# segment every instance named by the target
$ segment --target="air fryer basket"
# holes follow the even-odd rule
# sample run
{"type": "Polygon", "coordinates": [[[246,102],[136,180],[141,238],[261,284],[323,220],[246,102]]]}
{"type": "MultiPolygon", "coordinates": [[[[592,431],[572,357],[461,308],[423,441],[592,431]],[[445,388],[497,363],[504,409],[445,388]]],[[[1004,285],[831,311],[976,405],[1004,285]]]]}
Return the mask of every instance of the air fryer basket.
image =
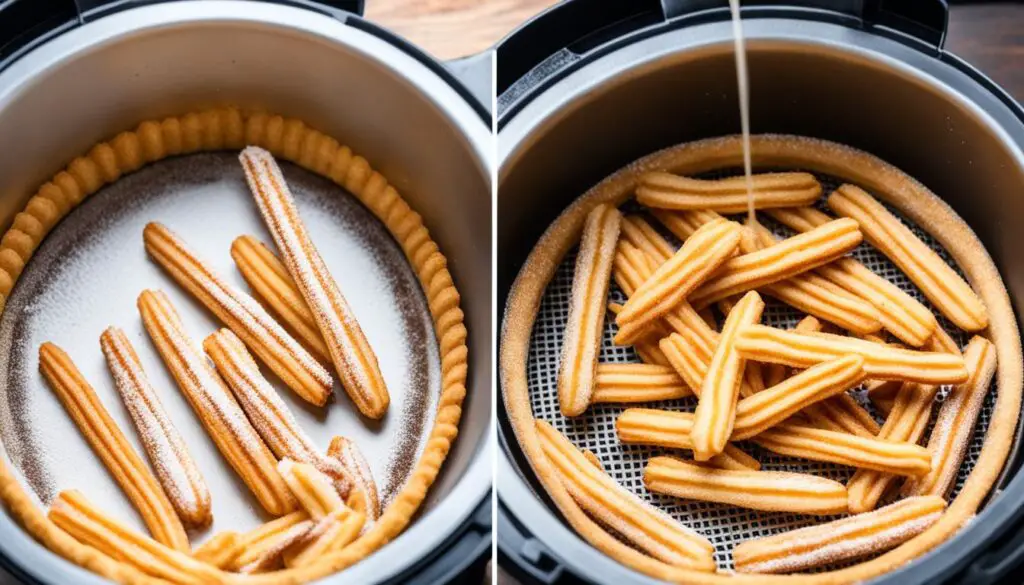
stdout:
{"type": "MultiPolygon", "coordinates": [[[[1018,189],[1024,179],[1020,149],[1024,136],[1019,110],[988,82],[946,54],[940,59],[918,47],[791,12],[754,11],[746,22],[753,131],[813,136],[846,144],[874,154],[916,178],[949,203],[977,233],[994,260],[1015,303],[1024,296],[1024,271],[1012,252],[1024,244],[1014,227],[1001,219],[1024,212],[1018,189]]],[[[730,27],[718,16],[687,27],[676,22],[642,29],[596,48],[585,43],[555,56],[511,86],[501,99],[499,197],[499,312],[518,270],[543,231],[573,199],[610,173],[644,155],[675,144],[739,131],[730,27]]],[[[499,462],[499,547],[520,569],[543,581],[565,572],[600,582],[645,582],[645,578],[614,564],[586,545],[558,521],[519,448],[503,408],[498,412],[505,458],[499,462]]],[[[527,373],[533,415],[556,423],[577,444],[594,450],[621,484],[644,494],[639,476],[650,449],[618,445],[612,424],[621,407],[598,404],[577,422],[559,416],[553,386],[572,263],[570,253],[547,288],[533,329],[527,373]]],[[[1008,526],[1024,492],[1024,480],[1013,482],[1020,463],[1012,452],[996,488],[1012,491],[989,501],[978,520],[924,559],[880,580],[886,582],[937,582],[952,575],[990,546],[992,559],[1004,554],[992,542],[1008,526]]],[[[804,521],[795,517],[654,497],[656,502],[723,546],[804,521]]],[[[878,254],[863,247],[857,255],[878,272],[892,278],[898,273],[878,254]]],[[[614,347],[606,336],[602,361],[635,361],[630,350],[614,347]]],[[[790,323],[796,314],[772,309],[770,305],[764,321],[775,326],[790,323]]],[[[843,479],[846,469],[804,463],[802,468],[843,479]]],[[[793,463],[757,453],[768,468],[793,463]]],[[[992,578],[975,564],[977,582],[992,578]]],[[[976,438],[961,478],[982,440],[976,438]]],[[[728,558],[719,554],[720,567],[728,567],[728,558]]],[[[835,180],[822,176],[827,189],[835,180]]]]}
{"type": "MultiPolygon", "coordinates": [[[[485,109],[468,99],[469,93],[436,63],[379,28],[333,8],[324,14],[280,4],[227,2],[167,2],[107,14],[103,10],[81,18],[85,22],[12,54],[3,47],[4,67],[0,73],[0,132],[10,141],[0,162],[0,224],[6,229],[39,184],[94,144],[145,120],[225,105],[295,117],[349,145],[383,173],[419,213],[446,257],[460,294],[469,336],[469,374],[459,436],[415,520],[383,551],[348,569],[342,579],[369,582],[420,578],[407,572],[446,550],[445,541],[455,533],[462,534],[460,557],[445,565],[450,570],[489,538],[490,442],[490,274],[490,225],[477,219],[490,216],[489,150],[490,131],[485,109]]],[[[34,260],[52,261],[57,281],[82,269],[69,264],[58,248],[77,245],[59,232],[65,227],[86,236],[79,244],[99,254],[110,245],[141,251],[141,231],[126,228],[122,243],[105,226],[124,228],[151,211],[176,228],[237,284],[223,241],[208,249],[205,235],[259,219],[252,211],[238,206],[234,153],[196,155],[160,162],[97,193],[61,225],[25,270],[28,279],[34,260]],[[191,198],[202,217],[193,225],[181,203],[191,198]],[[89,238],[100,238],[104,246],[90,248],[89,238]],[[220,203],[204,197],[225,197],[220,203]]],[[[101,582],[98,577],[65,561],[37,544],[5,513],[0,515],[0,558],[21,577],[37,582],[101,582]]],[[[331,202],[342,191],[298,168],[284,165],[301,205],[306,201],[311,231],[331,232],[331,217],[347,216],[357,240],[381,232],[355,200],[331,202]]],[[[63,333],[66,339],[82,338],[66,347],[96,386],[107,387],[95,334],[75,333],[77,325],[92,327],[98,314],[71,320],[63,333]]],[[[178,295],[179,288],[145,261],[109,285],[132,299],[146,282],[178,295]]],[[[175,299],[193,336],[209,332],[201,310],[182,296],[175,299]]],[[[132,339],[141,350],[147,343],[130,302],[116,323],[140,335],[132,339]]],[[[355,254],[346,259],[386,265],[395,243],[382,242],[383,255],[355,254]]],[[[133,441],[135,436],[111,394],[103,399],[133,441]]],[[[404,276],[386,283],[371,271],[366,282],[383,284],[382,295],[391,295],[404,276]]],[[[421,317],[416,279],[409,272],[414,289],[403,294],[421,317]]],[[[324,258],[341,253],[352,244],[332,239],[324,258]]],[[[340,435],[366,424],[353,418],[337,426],[340,435]]],[[[349,409],[342,394],[331,407],[333,416],[349,409]]],[[[428,328],[422,355],[431,360],[432,330],[428,328]]],[[[70,424],[58,409],[54,426],[70,424]]],[[[300,419],[315,421],[313,412],[299,412],[300,419]]],[[[14,458],[4,445],[0,450],[9,464],[14,458]]],[[[108,277],[85,269],[79,276],[108,277]]],[[[367,441],[381,429],[366,428],[367,441]]],[[[438,567],[427,572],[448,579],[438,567]]],[[[59,290],[48,297],[59,306],[59,290]]]]}

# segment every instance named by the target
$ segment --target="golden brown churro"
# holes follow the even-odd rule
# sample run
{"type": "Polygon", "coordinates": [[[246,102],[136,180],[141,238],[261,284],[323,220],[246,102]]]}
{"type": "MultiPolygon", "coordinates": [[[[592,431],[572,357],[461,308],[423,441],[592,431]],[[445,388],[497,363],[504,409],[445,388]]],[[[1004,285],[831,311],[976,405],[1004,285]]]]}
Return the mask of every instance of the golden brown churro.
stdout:
{"type": "Polygon", "coordinates": [[[283,555],[284,565],[290,568],[305,566],[313,562],[318,558],[340,550],[357,538],[364,526],[366,518],[363,513],[346,508],[340,508],[322,519],[297,542],[286,550],[283,555]]]}
{"type": "Polygon", "coordinates": [[[846,184],[839,187],[828,199],[828,206],[838,214],[855,219],[861,226],[865,236],[871,244],[893,261],[917,286],[932,303],[957,326],[967,331],[979,331],[988,325],[988,314],[985,306],[967,282],[885,207],[863,190],[853,185],[846,184]]]}
{"type": "Polygon", "coordinates": [[[295,526],[302,526],[308,531],[314,524],[305,510],[298,510],[268,522],[240,536],[241,548],[241,553],[230,562],[229,569],[237,571],[242,567],[251,564],[259,558],[269,549],[274,547],[291,532],[302,532],[295,526]]]}
{"type": "Polygon", "coordinates": [[[962,357],[944,353],[917,351],[892,347],[854,338],[822,333],[802,333],[758,325],[753,325],[745,328],[736,338],[736,347],[746,358],[763,362],[778,363],[800,368],[806,368],[818,363],[852,353],[862,356],[865,360],[864,370],[870,379],[892,379],[936,384],[961,383],[967,379],[967,371],[962,357]]]}
{"type": "Polygon", "coordinates": [[[651,259],[653,264],[652,271],[672,257],[677,249],[663,237],[644,219],[634,214],[623,218],[621,226],[621,234],[622,242],[633,245],[651,259]]]}
{"type": "Polygon", "coordinates": [[[182,552],[134,531],[116,521],[100,511],[75,490],[61,491],[51,506],[47,517],[61,529],[82,543],[93,548],[110,557],[133,566],[144,573],[176,583],[201,585],[223,582],[223,576],[218,570],[182,552]]]}
{"type": "Polygon", "coordinates": [[[224,531],[215,535],[193,551],[193,558],[220,569],[228,568],[232,562],[242,551],[244,543],[241,534],[233,531],[224,531]]]}
{"type": "Polygon", "coordinates": [[[158,223],[149,223],[144,230],[145,245],[148,252],[170,275],[239,336],[256,355],[290,388],[309,403],[324,405],[331,392],[333,382],[329,373],[251,297],[229,285],[201,260],[172,232],[158,223]]]}
{"type": "Polygon", "coordinates": [[[939,410],[934,427],[928,441],[928,449],[932,456],[931,469],[925,476],[906,483],[903,489],[904,495],[932,495],[946,497],[955,483],[956,477],[968,448],[976,422],[996,369],[996,350],[990,341],[975,335],[964,350],[964,358],[971,375],[966,382],[953,388],[948,395],[939,410]]]}
{"type": "Polygon", "coordinates": [[[859,383],[863,378],[864,359],[857,355],[849,355],[810,367],[776,386],[739,401],[737,405],[731,439],[735,441],[748,439],[782,422],[808,406],[844,392],[859,383]]]}
{"type": "Polygon", "coordinates": [[[825,430],[789,423],[771,428],[751,439],[759,445],[771,451],[785,455],[818,461],[826,461],[859,468],[873,469],[898,475],[919,476],[927,473],[931,465],[928,451],[917,445],[862,437],[843,432],[825,430]]]}
{"type": "MultiPolygon", "coordinates": [[[[893,401],[885,422],[877,437],[882,440],[918,444],[924,433],[932,410],[932,406],[938,387],[934,385],[925,385],[910,382],[902,384],[893,401]]],[[[861,513],[871,511],[900,478],[896,476],[872,470],[858,469],[847,483],[849,495],[849,508],[851,513],[861,513]]]]}
{"type": "Polygon", "coordinates": [[[275,389],[262,375],[257,365],[239,338],[228,329],[222,329],[206,337],[203,344],[204,349],[225,381],[255,429],[279,459],[289,458],[298,462],[309,463],[331,478],[340,493],[347,493],[350,483],[344,469],[337,461],[320,453],[310,437],[305,433],[275,389]]]}
{"type": "Polygon", "coordinates": [[[145,291],[139,296],[138,305],[146,330],[194,411],[222,454],[270,514],[279,515],[291,511],[296,503],[276,468],[276,460],[250,423],[225,384],[187,336],[177,313],[164,293],[157,291],[145,291]]]}
{"type": "Polygon", "coordinates": [[[189,526],[199,528],[208,526],[212,520],[211,501],[209,490],[180,434],[171,421],[143,369],[139,358],[127,337],[121,329],[111,326],[100,336],[100,344],[117,389],[131,417],[158,480],[182,522],[189,526]]]}
{"type": "Polygon", "coordinates": [[[845,432],[868,438],[873,438],[879,433],[880,427],[869,412],[857,402],[855,398],[845,392],[819,403],[809,405],[802,412],[813,426],[824,429],[845,432]]]}
{"type": "Polygon", "coordinates": [[[723,503],[756,510],[822,515],[845,513],[847,509],[847,490],[840,482],[811,475],[778,471],[729,470],[691,464],[675,458],[658,456],[651,458],[645,468],[643,479],[648,490],[686,499],[723,503]]]}
{"type": "Polygon", "coordinates": [[[353,488],[349,493],[346,500],[346,504],[356,511],[364,514],[368,522],[376,521],[380,517],[381,505],[377,488],[367,461],[353,440],[341,436],[337,436],[332,439],[328,449],[328,456],[340,462],[353,484],[353,488]]]}
{"type": "MultiPolygon", "coordinates": [[[[690,436],[693,426],[693,413],[639,408],[628,408],[616,419],[616,427],[619,439],[622,443],[650,445],[679,449],[692,450],[693,446],[690,436]]],[[[727,444],[723,452],[712,458],[709,462],[714,466],[725,469],[760,469],[759,462],[731,444],[727,444]]]]}
{"type": "Polygon", "coordinates": [[[577,416],[583,413],[590,404],[595,382],[597,361],[603,327],[612,263],[621,220],[621,213],[612,206],[598,205],[587,217],[576,261],[566,329],[564,335],[558,379],[559,396],[562,413],[566,416],[577,416]]]}
{"type": "MultiPolygon", "coordinates": [[[[712,359],[712,354],[704,354],[697,344],[693,344],[685,337],[678,333],[673,333],[660,341],[659,347],[661,354],[671,366],[694,392],[698,396],[712,359]]],[[[744,376],[740,383],[740,396],[747,397],[755,393],[744,372],[744,376]]]]}
{"type": "Polygon", "coordinates": [[[363,415],[375,419],[383,417],[389,406],[389,395],[375,355],[347,302],[327,268],[300,217],[290,190],[273,156],[261,147],[248,146],[239,155],[251,191],[267,226],[283,258],[284,263],[311,311],[327,347],[343,387],[363,415]]]}
{"type": "MultiPolygon", "coordinates": [[[[745,177],[741,176],[710,180],[695,179],[662,172],[653,172],[642,175],[636,191],[637,201],[646,207],[681,210],[711,210],[728,214],[746,212],[748,208],[748,189],[745,177]]],[[[760,173],[752,176],[753,205],[757,209],[808,205],[816,201],[822,194],[821,186],[813,175],[801,172],[760,173]]]]}
{"type": "Polygon", "coordinates": [[[655,365],[632,363],[600,363],[597,369],[596,384],[592,403],[631,403],[669,400],[689,396],[693,393],[672,367],[655,365]]]}
{"type": "Polygon", "coordinates": [[[902,500],[873,512],[857,515],[764,538],[749,540],[739,544],[733,551],[735,570],[744,573],[790,573],[861,557],[893,548],[921,533],[939,519],[946,507],[945,501],[937,497],[916,497],[902,500]]]}
{"type": "Polygon", "coordinates": [[[54,344],[46,342],[39,349],[40,370],[72,419],[94,452],[111,474],[139,513],[153,537],[159,542],[178,551],[188,552],[190,548],[189,540],[174,507],[156,479],[135,451],[89,384],[66,353],[54,344]]]}
{"type": "Polygon", "coordinates": [[[255,293],[299,340],[321,361],[330,361],[330,353],[317,326],[316,320],[284,265],[269,248],[252,236],[244,235],[234,239],[231,248],[231,255],[240,272],[255,293]]]}
{"type": "Polygon", "coordinates": [[[859,244],[862,238],[857,222],[849,219],[839,219],[812,230],[781,241],[772,246],[728,260],[709,281],[689,295],[689,300],[696,308],[702,308],[718,300],[759,287],[777,282],[805,272],[841,257],[859,244]]]}
{"type": "Polygon", "coordinates": [[[706,571],[715,571],[714,547],[708,540],[637,497],[594,466],[572,443],[546,422],[538,420],[535,425],[544,453],[557,472],[558,477],[569,493],[585,511],[601,523],[615,530],[634,545],[656,558],[672,565],[706,571]]]}
{"type": "Polygon", "coordinates": [[[346,506],[341,497],[336,490],[331,479],[311,465],[306,463],[299,463],[287,458],[279,462],[278,469],[292,493],[313,520],[318,521],[333,512],[346,506]]]}
{"type": "Polygon", "coordinates": [[[765,304],[754,290],[744,296],[727,317],[716,349],[701,387],[698,404],[694,414],[694,424],[691,433],[695,460],[706,461],[724,449],[732,432],[740,383],[746,360],[736,349],[734,341],[741,330],[759,321],[765,304]]]}
{"type": "Polygon", "coordinates": [[[316,525],[313,520],[305,520],[288,528],[279,534],[262,542],[257,553],[252,560],[238,567],[237,571],[244,574],[252,574],[266,572],[280,567],[283,563],[285,552],[302,541],[316,525]]]}
{"type": "Polygon", "coordinates": [[[616,322],[620,329],[616,336],[616,343],[627,344],[638,338],[641,331],[649,324],[663,316],[699,286],[731,255],[738,245],[741,228],[734,222],[723,220],[709,222],[688,239],[674,256],[662,265],[635,291],[616,318],[616,322]]]}
{"type": "MultiPolygon", "coordinates": [[[[871,303],[878,311],[881,324],[896,337],[914,347],[919,347],[924,344],[937,326],[937,321],[931,311],[897,286],[852,258],[842,258],[830,264],[821,267],[817,270],[824,277],[871,303]]],[[[771,217],[798,232],[805,232],[825,224],[833,219],[812,207],[773,210],[768,212],[771,217]]]]}

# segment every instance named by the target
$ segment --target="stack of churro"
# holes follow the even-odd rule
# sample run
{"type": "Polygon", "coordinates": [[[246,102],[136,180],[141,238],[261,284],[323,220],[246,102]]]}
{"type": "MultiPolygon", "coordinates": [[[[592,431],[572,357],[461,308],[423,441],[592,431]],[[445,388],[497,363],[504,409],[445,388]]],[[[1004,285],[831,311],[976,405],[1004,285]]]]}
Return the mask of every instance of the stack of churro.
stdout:
{"type": "MultiPolygon", "coordinates": [[[[244,277],[283,324],[277,322],[260,303],[219,276],[174,233],[158,223],[147,224],[142,238],[150,256],[227,327],[210,333],[201,345],[192,340],[169,296],[158,290],[143,290],[137,301],[142,322],[163,362],[221,454],[273,520],[248,533],[225,531],[214,535],[193,551],[184,527],[204,529],[213,521],[211,499],[229,494],[211,494],[185,442],[166,411],[126,333],[112,326],[100,336],[101,349],[153,469],[151,473],[69,356],[52,342],[40,347],[40,369],[77,426],[139,512],[150,534],[140,534],[105,514],[74,490],[63,491],[50,507],[49,519],[75,539],[152,577],[180,583],[231,582],[229,572],[254,573],[305,566],[343,549],[381,517],[381,501],[368,463],[353,440],[336,436],[328,447],[314,444],[260,368],[257,359],[298,395],[315,406],[325,406],[332,390],[333,379],[321,362],[332,362],[357,409],[368,418],[383,418],[389,406],[388,393],[375,356],[353,314],[306,232],[277,165],[266,151],[249,147],[240,156],[251,190],[285,261],[250,236],[240,237],[230,251],[244,277]]],[[[609,401],[653,375],[661,377],[657,396],[672,397],[690,392],[670,367],[654,372],[609,372],[599,393],[609,401]]]]}
{"type": "MultiPolygon", "coordinates": [[[[749,203],[796,233],[781,240],[752,217],[744,224],[721,215],[747,211],[748,195],[742,176],[711,181],[653,172],[641,178],[635,198],[681,244],[678,248],[640,212],[624,216],[606,204],[596,207],[583,228],[559,376],[563,416],[581,416],[592,403],[628,403],[615,424],[620,442],[692,452],[692,458],[652,456],[643,475],[649,492],[758,510],[845,517],[825,524],[742,543],[734,552],[736,570],[743,572],[793,572],[880,552],[903,543],[933,524],[943,512],[996,368],[993,343],[977,335],[962,352],[926,305],[848,255],[863,239],[893,261],[943,316],[968,333],[987,327],[987,311],[970,286],[870,194],[852,185],[842,185],[826,199],[836,218],[812,207],[822,195],[821,184],[807,173],[777,173],[754,176],[749,203]],[[804,473],[762,470],[758,461],[736,446],[741,441],[779,455],[846,466],[856,470],[847,484],[804,473]],[[642,363],[598,363],[604,316],[598,308],[607,306],[614,316],[616,344],[633,346],[642,363]],[[785,330],[761,324],[764,294],[809,315],[794,329],[785,330]],[[692,397],[697,401],[692,412],[635,407],[641,404],[692,397]],[[925,432],[940,386],[952,386],[930,438],[925,432]],[[627,297],[625,303],[608,303],[609,280],[627,297]],[[865,386],[879,419],[852,392],[865,386]],[[721,319],[707,313],[712,307],[721,311],[721,319]]],[[[585,512],[654,559],[712,571],[694,534],[621,490],[588,451],[580,452],[549,424],[535,425],[545,454],[568,493],[585,512]],[[686,549],[667,549],[669,530],[686,549]]]]}

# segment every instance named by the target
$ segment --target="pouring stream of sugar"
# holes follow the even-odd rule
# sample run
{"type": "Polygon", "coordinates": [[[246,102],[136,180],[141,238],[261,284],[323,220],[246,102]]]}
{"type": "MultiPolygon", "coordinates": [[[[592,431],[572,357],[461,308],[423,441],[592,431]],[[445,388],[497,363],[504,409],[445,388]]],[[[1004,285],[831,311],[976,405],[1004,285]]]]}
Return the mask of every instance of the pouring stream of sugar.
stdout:
{"type": "Polygon", "coordinates": [[[753,226],[757,225],[754,202],[750,145],[749,92],[745,46],[740,15],[740,0],[729,0],[734,40],[735,54],[741,122],[743,161],[747,194],[748,212],[748,225],[753,226]]]}

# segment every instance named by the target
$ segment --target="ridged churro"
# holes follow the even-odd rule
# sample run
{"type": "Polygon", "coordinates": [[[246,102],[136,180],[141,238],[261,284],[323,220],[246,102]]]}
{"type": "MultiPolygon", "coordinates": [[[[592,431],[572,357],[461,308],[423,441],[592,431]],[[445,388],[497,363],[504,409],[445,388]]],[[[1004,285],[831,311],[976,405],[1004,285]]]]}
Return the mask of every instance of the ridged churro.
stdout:
{"type": "Polygon", "coordinates": [[[767,430],[751,439],[757,444],[771,451],[784,455],[818,461],[825,461],[853,467],[871,469],[898,475],[919,476],[926,474],[931,466],[929,451],[919,446],[903,442],[892,442],[794,424],[786,423],[767,430]]]}
{"type": "Polygon", "coordinates": [[[315,319],[342,385],[362,414],[373,419],[380,419],[387,411],[390,400],[387,388],[376,357],[352,311],[310,237],[300,217],[290,190],[273,156],[261,147],[248,146],[239,155],[251,191],[267,227],[283,257],[283,261],[315,319]]]}
{"type": "Polygon", "coordinates": [[[592,464],[572,443],[546,422],[538,420],[535,425],[543,451],[567,491],[585,511],[599,522],[615,530],[631,543],[652,556],[671,565],[712,572],[716,569],[713,545],[706,539],[661,511],[642,501],[592,464]]]}
{"type": "Polygon", "coordinates": [[[918,535],[939,519],[946,507],[945,501],[937,497],[916,497],[902,500],[875,511],[767,537],[745,541],[734,548],[733,558],[736,571],[743,573],[790,573],[832,564],[888,550],[918,535]]]}
{"type": "Polygon", "coordinates": [[[317,325],[316,320],[288,272],[286,267],[268,247],[252,236],[244,235],[233,240],[231,248],[231,255],[239,271],[256,294],[297,338],[321,361],[330,361],[330,354],[317,325]]]}
{"type": "MultiPolygon", "coordinates": [[[[250,531],[240,535],[241,551],[228,565],[231,570],[238,571],[241,567],[251,564],[262,556],[267,550],[275,547],[282,539],[295,532],[302,534],[311,529],[314,524],[305,510],[298,510],[265,523],[250,531]],[[301,528],[295,527],[304,527],[305,531],[301,528]]],[[[292,542],[296,541],[296,537],[291,537],[292,542]]]]}
{"type": "Polygon", "coordinates": [[[346,508],[340,508],[320,520],[305,534],[301,540],[285,550],[283,557],[284,565],[290,568],[306,566],[321,557],[340,550],[357,538],[364,526],[366,519],[363,513],[346,508]]]}
{"type": "Polygon", "coordinates": [[[330,395],[333,382],[330,375],[302,345],[288,334],[253,298],[228,284],[187,247],[183,241],[161,224],[149,223],[144,230],[145,245],[148,252],[168,273],[242,339],[251,350],[290,388],[310,403],[322,406],[330,395]]]}
{"type": "Polygon", "coordinates": [[[964,356],[970,375],[968,380],[952,389],[940,408],[927,446],[932,457],[930,473],[906,483],[903,490],[904,495],[924,495],[947,496],[955,484],[956,477],[968,448],[976,423],[996,370],[996,348],[990,341],[975,335],[964,350],[964,356]]]}
{"type": "Polygon", "coordinates": [[[377,488],[368,463],[364,456],[354,441],[342,436],[337,436],[332,439],[327,452],[328,456],[338,461],[345,470],[352,483],[352,487],[346,499],[346,504],[358,512],[364,514],[368,522],[376,521],[381,515],[381,504],[377,488]]]}
{"type": "Polygon", "coordinates": [[[862,356],[865,360],[864,369],[867,377],[874,379],[892,379],[934,384],[961,383],[967,379],[967,371],[962,357],[945,353],[920,351],[898,348],[849,337],[823,333],[803,333],[783,330],[761,325],[753,325],[745,328],[737,337],[735,343],[738,351],[747,358],[761,362],[778,363],[800,368],[806,368],[818,363],[852,353],[862,356]]]}
{"type": "Polygon", "coordinates": [[[918,287],[937,309],[959,327],[967,331],[978,331],[988,326],[988,312],[982,301],[967,282],[885,207],[866,192],[853,185],[843,184],[828,199],[828,206],[838,214],[854,219],[860,224],[866,238],[871,244],[894,262],[918,287]]]}
{"type": "MultiPolygon", "coordinates": [[[[653,172],[642,175],[636,191],[637,202],[648,207],[679,210],[711,210],[729,214],[747,212],[749,203],[746,178],[742,176],[708,180],[689,178],[662,172],[653,172]]],[[[816,201],[822,194],[821,185],[812,174],[799,172],[754,174],[751,178],[754,209],[762,209],[808,205],[816,201]]]]}
{"type": "Polygon", "coordinates": [[[195,559],[217,568],[224,569],[230,566],[232,562],[242,551],[244,544],[241,534],[233,531],[224,531],[216,534],[194,550],[192,555],[195,559]]]}
{"type": "Polygon", "coordinates": [[[597,369],[596,384],[592,403],[632,403],[658,401],[676,399],[694,394],[672,367],[655,365],[632,363],[600,363],[597,369]]]}
{"type": "MultiPolygon", "coordinates": [[[[882,440],[918,444],[924,434],[932,409],[933,402],[938,389],[936,385],[926,385],[909,382],[902,384],[893,401],[885,421],[877,437],[882,440]]],[[[851,478],[847,484],[849,495],[849,508],[851,513],[861,513],[873,510],[890,489],[895,486],[901,477],[873,470],[859,469],[851,478]]]]}
{"type": "MultiPolygon", "coordinates": [[[[883,327],[904,342],[914,347],[920,347],[925,343],[937,326],[935,316],[926,307],[900,288],[853,258],[841,258],[830,264],[819,267],[818,271],[822,276],[871,303],[877,310],[883,327]]],[[[825,224],[833,218],[811,207],[772,210],[768,212],[771,217],[798,232],[805,232],[825,224]]]]}
{"type": "Polygon", "coordinates": [[[210,364],[187,336],[177,313],[164,293],[160,291],[145,291],[139,296],[138,305],[146,330],[194,411],[222,454],[268,512],[275,515],[285,514],[295,508],[296,503],[276,468],[276,459],[252,426],[227,387],[210,364]]]}
{"type": "Polygon", "coordinates": [[[599,353],[609,286],[609,280],[621,219],[621,213],[612,206],[598,205],[587,217],[576,261],[572,290],[562,348],[558,380],[559,397],[562,415],[577,416],[583,413],[590,404],[595,384],[597,358],[599,353]]]}
{"type": "Polygon", "coordinates": [[[350,481],[340,463],[320,453],[312,440],[301,427],[274,387],[263,377],[258,366],[240,339],[228,329],[222,329],[206,337],[203,344],[205,350],[254,427],[279,460],[287,458],[300,462],[309,463],[331,478],[339,492],[346,493],[350,487],[350,481]]]}
{"type": "Polygon", "coordinates": [[[285,552],[302,541],[316,525],[313,520],[306,520],[292,526],[275,536],[262,542],[257,554],[248,562],[239,566],[236,571],[243,574],[253,574],[267,572],[280,567],[283,563],[285,552]]]}
{"type": "Polygon", "coordinates": [[[849,219],[838,219],[815,229],[778,242],[772,246],[727,260],[711,279],[690,294],[688,300],[697,308],[702,308],[718,300],[753,289],[784,280],[840,258],[859,244],[862,238],[857,222],[849,219]]]}
{"type": "Polygon", "coordinates": [[[652,271],[669,259],[675,254],[676,248],[656,231],[657,230],[641,217],[634,215],[623,217],[621,228],[621,241],[633,245],[653,261],[652,271]]]}
{"type": "Polygon", "coordinates": [[[740,384],[746,362],[745,358],[736,350],[734,341],[741,330],[760,321],[764,303],[754,290],[744,296],[727,317],[717,346],[699,392],[699,400],[694,415],[694,423],[691,435],[695,460],[706,461],[724,449],[732,433],[740,384]]]}
{"type": "Polygon", "coordinates": [[[47,342],[39,348],[39,366],[42,373],[85,439],[139,513],[155,540],[175,550],[188,552],[190,548],[188,537],[172,503],[156,479],[143,462],[101,402],[95,392],[66,353],[54,344],[47,342]]]}
{"type": "Polygon", "coordinates": [[[845,513],[847,509],[847,489],[837,481],[811,475],[778,471],[728,470],[692,464],[675,458],[658,456],[651,458],[644,470],[644,483],[650,491],[687,499],[723,503],[756,510],[821,515],[845,513]]]}
{"type": "Polygon", "coordinates": [[[130,529],[100,511],[74,489],[60,492],[51,506],[47,517],[62,530],[81,542],[116,560],[126,563],[146,574],[176,583],[201,585],[224,582],[223,575],[215,568],[190,556],[182,551],[168,546],[130,529]]]}
{"type": "Polygon", "coordinates": [[[818,403],[812,404],[804,408],[802,413],[814,427],[849,433],[868,438],[873,438],[878,434],[880,427],[869,412],[852,396],[847,393],[843,393],[818,403]]]}
{"type": "MultiPolygon", "coordinates": [[[[651,445],[669,448],[692,450],[693,446],[690,436],[693,426],[693,413],[639,408],[628,408],[623,411],[616,421],[616,428],[619,440],[626,444],[636,444],[651,445]]],[[[714,466],[725,469],[760,469],[760,463],[730,443],[726,445],[724,450],[709,461],[714,466]]]]}
{"type": "Polygon", "coordinates": [[[733,441],[748,439],[782,422],[808,406],[839,394],[860,383],[864,375],[864,359],[857,355],[849,355],[815,365],[779,384],[738,402],[731,437],[733,441]]]}
{"type": "Polygon", "coordinates": [[[307,463],[299,463],[287,458],[281,460],[278,465],[278,470],[297,501],[313,520],[318,521],[333,512],[346,506],[343,500],[336,490],[330,477],[320,472],[314,467],[307,463]]]}
{"type": "Polygon", "coordinates": [[[131,417],[157,478],[183,524],[197,528],[208,526],[212,520],[211,499],[208,487],[180,434],[171,421],[143,369],[139,358],[127,337],[121,329],[111,326],[100,336],[100,344],[117,389],[131,417]]]}
{"type": "MultiPolygon", "coordinates": [[[[692,343],[685,337],[678,333],[673,333],[661,340],[658,346],[661,354],[669,364],[694,392],[698,396],[712,359],[713,352],[709,354],[704,353],[697,344],[692,343]]],[[[751,396],[755,393],[745,373],[740,382],[740,397],[746,397],[751,396]]]]}
{"type": "Polygon", "coordinates": [[[687,240],[675,255],[656,269],[653,274],[636,289],[615,319],[620,328],[615,339],[616,343],[627,344],[638,338],[645,327],[663,316],[698,287],[725,262],[738,245],[741,228],[738,224],[725,220],[708,222],[687,240]]]}

